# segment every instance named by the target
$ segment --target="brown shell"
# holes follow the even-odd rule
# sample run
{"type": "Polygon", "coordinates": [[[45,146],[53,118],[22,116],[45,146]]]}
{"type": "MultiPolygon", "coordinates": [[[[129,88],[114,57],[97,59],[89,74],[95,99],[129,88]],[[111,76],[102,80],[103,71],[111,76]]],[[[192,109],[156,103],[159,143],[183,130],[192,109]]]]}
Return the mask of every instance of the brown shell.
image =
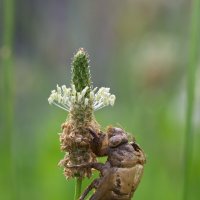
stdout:
{"type": "Polygon", "coordinates": [[[143,165],[139,164],[138,164],[133,167],[129,168],[110,168],[107,172],[102,178],[99,183],[99,185],[96,191],[92,197],[91,196],[90,200],[131,200],[132,196],[138,185],[142,176],[143,172],[143,165]]]}

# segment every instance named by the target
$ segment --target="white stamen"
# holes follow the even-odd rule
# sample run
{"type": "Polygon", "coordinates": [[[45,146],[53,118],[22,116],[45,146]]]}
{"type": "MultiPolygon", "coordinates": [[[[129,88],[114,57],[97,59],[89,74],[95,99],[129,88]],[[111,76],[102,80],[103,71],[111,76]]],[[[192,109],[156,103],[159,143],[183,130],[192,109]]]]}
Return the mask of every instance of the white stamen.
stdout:
{"type": "Polygon", "coordinates": [[[89,99],[87,98],[85,98],[85,103],[84,101],[85,106],[87,106],[89,101],[89,99]]]}
{"type": "Polygon", "coordinates": [[[111,95],[109,91],[110,91],[110,88],[101,87],[96,93],[97,88],[95,88],[91,91],[89,93],[89,98],[85,96],[89,88],[88,86],[84,88],[81,92],[77,92],[74,85],[71,86],[71,88],[67,88],[64,84],[60,88],[58,84],[57,86],[57,90],[52,90],[49,98],[48,99],[49,104],[53,104],[67,111],[69,111],[75,106],[77,106],[83,102],[84,106],[88,106],[90,103],[94,110],[94,111],[98,110],[104,107],[109,105],[113,106],[116,98],[115,95],[111,95]]]}

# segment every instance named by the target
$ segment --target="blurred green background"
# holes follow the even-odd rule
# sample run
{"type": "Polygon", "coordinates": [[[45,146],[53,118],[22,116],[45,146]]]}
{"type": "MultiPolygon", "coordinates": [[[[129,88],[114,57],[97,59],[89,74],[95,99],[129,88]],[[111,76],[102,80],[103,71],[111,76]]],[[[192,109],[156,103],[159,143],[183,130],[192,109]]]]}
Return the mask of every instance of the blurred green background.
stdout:
{"type": "MultiPolygon", "coordinates": [[[[0,200],[7,200],[47,200],[72,200],[74,193],[74,180],[66,181],[61,168],[56,165],[65,154],[60,151],[58,134],[61,130],[61,125],[67,117],[67,113],[57,107],[49,106],[47,99],[51,90],[55,88],[56,84],[70,84],[70,65],[73,54],[79,47],[84,47],[90,55],[93,85],[98,87],[103,86],[110,87],[112,93],[117,95],[116,105],[96,112],[96,118],[103,128],[111,124],[122,127],[135,136],[147,155],[147,162],[143,178],[135,194],[135,200],[143,199],[164,200],[181,200],[183,192],[184,169],[183,165],[186,103],[186,71],[188,60],[188,51],[189,29],[191,1],[187,0],[150,0],[125,0],[97,1],[87,0],[83,1],[63,0],[58,1],[20,0],[16,1],[6,0],[12,4],[4,4],[0,0],[0,30],[1,58],[5,57],[6,51],[3,47],[6,41],[5,37],[12,38],[7,42],[12,48],[12,54],[7,61],[1,62],[0,73],[1,82],[0,113],[0,200]],[[5,25],[6,6],[11,8],[8,18],[13,15],[13,26],[6,34],[5,25]],[[11,67],[6,74],[3,64],[11,67]],[[12,96],[5,95],[11,91],[12,96]],[[5,80],[9,80],[6,86],[5,80]]],[[[192,163],[189,173],[189,199],[196,200],[200,198],[200,123],[200,93],[199,86],[196,90],[196,100],[193,123],[194,129],[194,135],[191,139],[194,143],[193,150],[191,155],[192,163]]],[[[92,180],[84,180],[84,188],[88,183],[92,180]]],[[[196,86],[200,84],[198,77],[196,86]]],[[[200,76],[200,70],[196,76],[200,76]]]]}

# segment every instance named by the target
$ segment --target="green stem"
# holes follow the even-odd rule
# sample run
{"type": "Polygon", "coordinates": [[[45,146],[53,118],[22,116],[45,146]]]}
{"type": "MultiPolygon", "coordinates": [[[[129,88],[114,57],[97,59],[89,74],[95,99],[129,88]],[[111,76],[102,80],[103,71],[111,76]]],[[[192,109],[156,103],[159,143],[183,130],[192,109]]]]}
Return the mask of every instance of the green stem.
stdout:
{"type": "Polygon", "coordinates": [[[3,38],[2,42],[3,42],[1,49],[1,56],[2,72],[1,76],[2,84],[2,91],[1,100],[0,104],[2,105],[3,115],[2,122],[3,120],[3,131],[2,138],[0,146],[2,147],[1,152],[4,152],[4,162],[0,165],[3,169],[5,175],[2,179],[4,187],[10,191],[10,199],[17,199],[16,191],[14,186],[15,186],[13,178],[14,178],[14,170],[15,166],[14,166],[12,150],[13,128],[13,76],[12,57],[13,41],[14,31],[13,33],[14,27],[14,0],[4,0],[3,3],[3,30],[3,38]]]}
{"type": "Polygon", "coordinates": [[[199,40],[200,38],[199,34],[200,26],[200,0],[193,0],[192,11],[191,9],[192,14],[191,19],[191,30],[190,39],[189,56],[189,60],[187,76],[187,100],[186,121],[185,139],[185,143],[184,150],[185,148],[184,160],[184,181],[183,196],[183,200],[188,200],[189,198],[189,188],[190,182],[189,184],[190,168],[192,163],[192,159],[193,137],[193,132],[192,128],[193,114],[194,103],[195,89],[195,76],[197,68],[198,60],[199,40]]]}
{"type": "Polygon", "coordinates": [[[78,200],[81,195],[82,180],[82,179],[83,178],[76,178],[75,192],[74,200],[78,200]]]}

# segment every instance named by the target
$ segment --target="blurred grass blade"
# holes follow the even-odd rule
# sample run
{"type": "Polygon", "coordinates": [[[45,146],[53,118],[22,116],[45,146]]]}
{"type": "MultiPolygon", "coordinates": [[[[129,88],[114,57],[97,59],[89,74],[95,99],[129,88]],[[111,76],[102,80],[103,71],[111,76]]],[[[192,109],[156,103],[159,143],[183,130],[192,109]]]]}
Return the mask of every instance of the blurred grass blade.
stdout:
{"type": "Polygon", "coordinates": [[[189,198],[189,188],[190,182],[189,178],[190,174],[190,170],[192,159],[193,137],[192,123],[193,119],[194,100],[195,92],[194,94],[195,88],[195,77],[197,69],[198,61],[199,46],[200,38],[200,0],[193,0],[192,4],[191,15],[191,23],[189,51],[189,59],[187,75],[187,101],[186,120],[185,141],[184,168],[184,179],[183,198],[184,200],[188,200],[189,198]]]}
{"type": "Polygon", "coordinates": [[[1,149],[3,149],[4,162],[1,165],[4,174],[3,179],[3,187],[6,187],[6,189],[9,189],[8,193],[11,197],[11,199],[16,199],[15,190],[14,191],[13,172],[14,167],[12,160],[12,145],[13,123],[13,82],[12,53],[13,39],[14,33],[13,34],[14,27],[14,0],[3,0],[3,24],[4,22],[3,31],[3,45],[1,48],[1,59],[2,71],[1,75],[2,83],[3,87],[2,88],[1,102],[3,114],[3,128],[1,145],[1,149]]]}

